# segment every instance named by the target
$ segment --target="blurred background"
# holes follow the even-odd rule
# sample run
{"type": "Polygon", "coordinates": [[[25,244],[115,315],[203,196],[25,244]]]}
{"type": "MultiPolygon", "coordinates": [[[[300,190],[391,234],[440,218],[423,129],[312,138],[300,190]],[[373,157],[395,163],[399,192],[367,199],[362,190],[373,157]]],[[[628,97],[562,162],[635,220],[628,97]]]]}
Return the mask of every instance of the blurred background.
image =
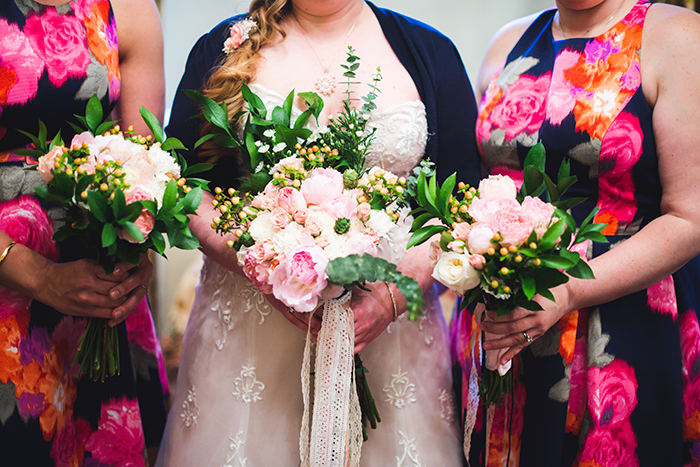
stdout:
{"type": "MultiPolygon", "coordinates": [[[[514,19],[554,6],[554,0],[375,0],[375,4],[420,20],[434,27],[452,39],[460,52],[470,79],[475,81],[481,61],[491,38],[499,28],[514,19]]],[[[170,250],[167,260],[156,256],[154,260],[156,274],[150,297],[155,320],[163,345],[172,378],[177,370],[181,337],[186,324],[201,264],[201,254],[197,252],[186,252],[170,250]]],[[[167,92],[165,104],[170,105],[173,99],[175,90],[182,74],[189,51],[199,37],[206,33],[224,19],[246,11],[250,0],[156,0],[160,8],[165,40],[165,61],[167,92]]],[[[668,3],[676,3],[693,9],[697,8],[695,0],[669,0],[668,3]]],[[[451,297],[446,294],[444,303],[448,309],[451,305],[451,297]]],[[[448,318],[452,310],[446,309],[448,318]]]]}

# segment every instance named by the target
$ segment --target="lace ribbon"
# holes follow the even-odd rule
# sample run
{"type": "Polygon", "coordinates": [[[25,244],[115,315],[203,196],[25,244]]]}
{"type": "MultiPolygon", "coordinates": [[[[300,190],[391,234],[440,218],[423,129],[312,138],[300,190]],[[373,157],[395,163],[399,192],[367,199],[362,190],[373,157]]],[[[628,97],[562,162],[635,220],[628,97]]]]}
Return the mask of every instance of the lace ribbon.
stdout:
{"type": "Polygon", "coordinates": [[[343,297],[326,301],[324,305],[324,316],[316,347],[313,414],[310,420],[310,377],[311,355],[310,335],[307,331],[307,336],[302,366],[302,385],[304,408],[300,438],[301,467],[354,467],[359,466],[362,441],[361,416],[359,401],[354,382],[354,320],[352,310],[342,306],[350,300],[351,293],[347,293],[343,297]]]}

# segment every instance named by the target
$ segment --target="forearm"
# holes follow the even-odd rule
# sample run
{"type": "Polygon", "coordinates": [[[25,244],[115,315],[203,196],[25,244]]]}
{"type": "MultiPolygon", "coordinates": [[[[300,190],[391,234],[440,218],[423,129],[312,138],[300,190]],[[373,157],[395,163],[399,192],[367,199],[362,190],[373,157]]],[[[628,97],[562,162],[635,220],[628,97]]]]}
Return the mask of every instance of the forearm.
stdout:
{"type": "Polygon", "coordinates": [[[196,215],[190,217],[190,229],[198,239],[201,245],[200,249],[203,253],[214,261],[237,274],[244,275],[237,261],[237,252],[226,243],[234,238],[231,234],[223,236],[218,233],[211,227],[213,220],[217,215],[217,211],[213,209],[212,201],[214,198],[212,194],[205,191],[204,196],[196,215]]]}
{"type": "MultiPolygon", "coordinates": [[[[0,265],[0,285],[19,292],[32,298],[37,298],[37,291],[42,288],[38,285],[42,282],[41,277],[50,265],[50,261],[37,253],[21,244],[15,244],[8,252],[6,256],[0,265]]],[[[12,241],[11,237],[0,230],[0,252],[4,252],[12,241]]]]}

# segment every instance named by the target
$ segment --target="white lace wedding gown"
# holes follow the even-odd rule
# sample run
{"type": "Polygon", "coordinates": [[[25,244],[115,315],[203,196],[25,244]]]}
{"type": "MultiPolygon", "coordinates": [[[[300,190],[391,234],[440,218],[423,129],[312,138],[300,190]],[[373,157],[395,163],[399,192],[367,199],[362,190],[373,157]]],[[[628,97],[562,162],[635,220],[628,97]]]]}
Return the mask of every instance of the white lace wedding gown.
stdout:
{"type": "MultiPolygon", "coordinates": [[[[184,338],[176,392],[157,466],[210,467],[282,467],[299,465],[299,436],[303,406],[300,373],[306,334],[287,321],[246,278],[234,274],[205,257],[193,307],[184,338]]],[[[418,322],[408,321],[404,314],[361,352],[362,361],[369,370],[368,379],[382,420],[377,429],[368,431],[369,439],[362,447],[361,465],[369,467],[461,467],[461,437],[455,412],[447,327],[435,291],[431,288],[424,297],[428,305],[418,322]]],[[[378,129],[367,164],[379,165],[398,175],[406,175],[421,159],[427,139],[427,125],[423,103],[416,101],[395,105],[383,113],[373,114],[371,123],[378,129]]],[[[392,241],[380,244],[380,256],[397,263],[405,253],[409,224],[404,222],[392,241]]],[[[283,103],[283,96],[253,84],[253,89],[270,108],[283,103]]]]}

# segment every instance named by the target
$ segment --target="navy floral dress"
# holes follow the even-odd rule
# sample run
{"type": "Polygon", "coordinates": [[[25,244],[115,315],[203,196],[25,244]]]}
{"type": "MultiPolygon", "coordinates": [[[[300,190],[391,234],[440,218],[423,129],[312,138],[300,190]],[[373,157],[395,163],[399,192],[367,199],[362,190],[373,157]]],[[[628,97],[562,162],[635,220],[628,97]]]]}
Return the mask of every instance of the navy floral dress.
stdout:
{"type": "MultiPolygon", "coordinates": [[[[85,326],[85,319],[68,316],[0,285],[0,464],[4,466],[145,466],[145,448],[159,445],[165,421],[164,392],[160,351],[148,305],[145,299],[120,327],[121,374],[101,383],[77,377],[78,368],[73,363],[79,341],[85,326]]],[[[51,240],[54,221],[62,216],[59,209],[42,206],[32,194],[42,181],[37,172],[23,169],[36,162],[12,152],[30,142],[17,129],[37,134],[39,118],[45,123],[51,137],[60,129],[64,139],[69,141],[74,131],[65,121],[84,113],[87,100],[95,94],[101,99],[106,115],[119,97],[120,83],[116,26],[109,0],[75,0],[61,6],[46,6],[30,0],[1,0],[0,5],[0,229],[18,242],[55,261],[67,261],[81,257],[80,249],[68,242],[57,245],[51,240]]]]}
{"type": "MultiPolygon", "coordinates": [[[[514,361],[515,380],[513,397],[508,397],[501,408],[476,407],[480,361],[478,325],[467,310],[455,322],[456,356],[463,370],[463,404],[467,427],[466,445],[472,466],[584,466],[588,467],[697,466],[700,459],[700,333],[696,293],[700,289],[698,259],[650,288],[601,305],[571,312],[525,350],[514,361]]],[[[640,2],[618,23],[600,36],[553,41],[551,30],[555,10],[546,11],[527,29],[486,91],[477,123],[477,136],[484,160],[490,171],[522,179],[521,164],[529,148],[542,140],[547,152],[547,172],[554,178],[563,159],[568,159],[578,181],[567,195],[589,199],[573,213],[579,222],[596,206],[600,209],[595,220],[609,224],[604,232],[610,243],[590,245],[580,253],[594,258],[624,241],[660,215],[661,188],[651,110],[641,89],[642,33],[649,3],[640,2]]]]}

